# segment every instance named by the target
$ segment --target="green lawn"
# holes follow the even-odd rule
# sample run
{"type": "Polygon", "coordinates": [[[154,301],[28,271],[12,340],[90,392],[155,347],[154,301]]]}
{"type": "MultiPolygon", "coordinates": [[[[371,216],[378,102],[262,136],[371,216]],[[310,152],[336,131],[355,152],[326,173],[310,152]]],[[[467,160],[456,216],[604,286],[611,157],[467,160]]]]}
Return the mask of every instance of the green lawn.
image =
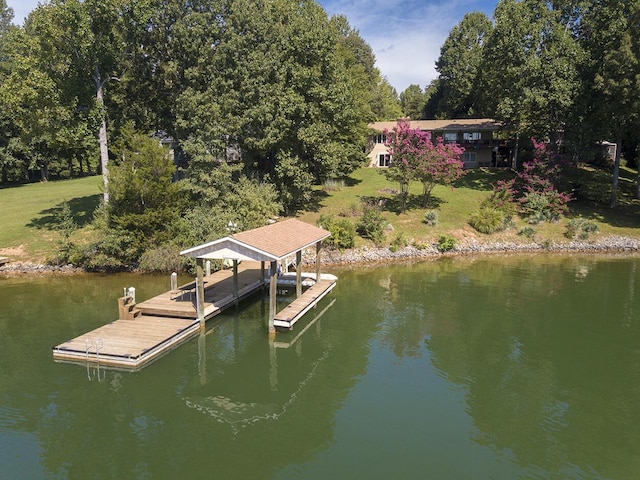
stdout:
{"type": "MultiPolygon", "coordinates": [[[[393,232],[387,236],[390,242],[398,233],[404,234],[405,238],[419,242],[435,242],[441,234],[451,234],[460,240],[474,238],[483,242],[502,241],[529,241],[516,234],[528,224],[516,217],[514,226],[505,231],[491,235],[480,234],[468,225],[470,215],[491,192],[494,184],[513,175],[509,170],[472,169],[456,184],[455,188],[436,186],[433,191],[428,209],[421,206],[421,186],[417,183],[412,184],[410,205],[405,213],[399,213],[393,193],[399,186],[388,182],[378,169],[364,168],[354,172],[345,183],[344,187],[336,190],[319,187],[315,192],[314,200],[306,211],[301,214],[301,219],[315,224],[322,213],[329,213],[350,217],[356,222],[364,199],[376,199],[376,203],[381,204],[384,216],[393,227],[393,232]],[[438,210],[439,224],[432,228],[423,222],[425,214],[429,209],[438,210]]],[[[619,204],[615,209],[608,208],[610,173],[587,168],[579,168],[565,173],[565,180],[569,189],[585,191],[584,184],[598,190],[606,201],[598,203],[588,199],[580,198],[571,202],[567,217],[556,223],[535,225],[535,241],[567,241],[564,235],[568,218],[581,216],[595,222],[601,232],[595,236],[616,235],[634,237],[640,236],[640,200],[634,199],[635,171],[625,168],[621,169],[619,204]]],[[[359,240],[358,245],[367,244],[365,240],[359,240]]]]}
{"type": "Polygon", "coordinates": [[[0,190],[0,215],[2,227],[0,231],[0,255],[8,256],[15,260],[25,260],[42,261],[55,252],[60,235],[55,229],[57,212],[59,212],[64,202],[68,202],[77,224],[82,227],[91,221],[94,209],[98,206],[101,196],[102,176],[92,176],[78,179],[38,183],[2,188],[0,190]]]}
{"type": "MultiPolygon", "coordinates": [[[[453,188],[438,186],[434,188],[428,208],[421,206],[421,186],[416,183],[412,185],[409,207],[405,213],[399,213],[394,193],[398,186],[387,181],[378,169],[363,168],[356,171],[338,188],[317,187],[306,211],[300,213],[300,219],[315,224],[323,213],[346,216],[357,222],[364,200],[381,206],[382,212],[394,229],[386,238],[389,242],[400,233],[409,241],[434,243],[442,233],[452,235],[459,240],[474,238],[485,242],[510,241],[527,241],[516,234],[526,225],[522,219],[515,219],[515,225],[504,232],[492,235],[482,235],[468,225],[469,216],[491,192],[492,184],[513,174],[509,171],[480,169],[470,171],[453,188]],[[434,228],[423,223],[425,213],[430,209],[437,210],[440,222],[434,228]]],[[[56,228],[56,214],[65,202],[69,203],[76,222],[81,228],[90,222],[101,197],[101,176],[77,179],[0,188],[0,212],[2,220],[0,232],[0,256],[8,256],[14,260],[41,262],[54,255],[61,237],[56,228]]],[[[577,192],[592,189],[599,191],[600,202],[578,196],[578,200],[571,202],[567,217],[582,216],[598,224],[599,232],[594,238],[610,235],[640,237],[640,200],[634,199],[636,172],[625,168],[621,170],[619,205],[614,209],[608,208],[608,192],[611,176],[610,172],[581,167],[565,174],[566,185],[577,192]]],[[[557,223],[534,226],[536,242],[566,241],[564,235],[567,218],[557,223]]],[[[73,237],[78,242],[92,233],[89,228],[83,228],[73,237]]],[[[369,243],[358,237],[356,247],[369,243]]]]}

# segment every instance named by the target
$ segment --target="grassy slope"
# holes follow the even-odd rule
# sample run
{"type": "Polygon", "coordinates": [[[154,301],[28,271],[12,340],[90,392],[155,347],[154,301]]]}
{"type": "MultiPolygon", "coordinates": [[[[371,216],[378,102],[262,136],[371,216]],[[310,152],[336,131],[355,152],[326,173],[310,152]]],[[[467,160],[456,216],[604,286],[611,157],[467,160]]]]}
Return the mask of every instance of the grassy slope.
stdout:
{"type": "MultiPolygon", "coordinates": [[[[527,241],[516,234],[526,223],[520,219],[515,219],[515,226],[507,231],[488,236],[478,233],[467,224],[470,215],[491,192],[493,183],[513,175],[508,171],[502,171],[481,169],[471,171],[457,183],[456,188],[437,186],[433,190],[429,208],[424,208],[420,205],[421,186],[417,183],[412,185],[411,192],[413,201],[406,213],[399,214],[391,192],[398,187],[388,182],[376,169],[364,168],[353,173],[343,189],[331,191],[318,189],[312,206],[300,216],[302,220],[315,223],[323,212],[349,216],[358,210],[360,199],[375,198],[383,201],[383,214],[395,230],[388,238],[389,242],[397,233],[403,233],[407,239],[423,242],[435,242],[441,234],[453,234],[457,239],[474,238],[484,242],[511,241],[527,241]],[[430,227],[423,223],[424,214],[429,209],[438,209],[439,223],[436,227],[430,227]]],[[[635,237],[640,236],[640,201],[632,198],[636,173],[628,169],[621,169],[619,206],[614,209],[607,208],[608,196],[605,204],[597,205],[592,202],[572,201],[567,217],[582,216],[597,223],[600,231],[594,238],[610,235],[635,237]]],[[[601,189],[606,193],[611,179],[610,174],[580,168],[570,172],[567,177],[570,188],[585,182],[602,185],[601,189]]],[[[554,224],[535,225],[535,241],[567,241],[564,236],[566,219],[554,224]]],[[[361,238],[357,246],[367,244],[361,238]]]]}
{"type": "Polygon", "coordinates": [[[0,215],[2,227],[0,231],[0,255],[8,256],[14,260],[25,260],[42,261],[55,251],[60,235],[55,229],[55,216],[65,202],[69,202],[76,223],[81,226],[86,225],[91,220],[93,212],[99,203],[101,196],[101,177],[86,177],[78,179],[24,185],[0,189],[0,215]]]}
{"type": "MultiPolygon", "coordinates": [[[[342,188],[334,190],[318,188],[308,209],[299,216],[302,220],[315,224],[322,213],[351,216],[355,222],[363,201],[373,199],[382,204],[383,213],[395,230],[388,236],[390,242],[397,233],[403,233],[407,239],[423,242],[435,242],[440,234],[452,234],[459,239],[472,238],[488,242],[506,240],[525,241],[516,234],[525,224],[521,219],[516,220],[516,226],[504,232],[490,236],[479,234],[468,225],[469,216],[490,193],[492,184],[511,174],[505,171],[472,170],[457,184],[455,189],[439,186],[434,187],[429,208],[438,210],[439,224],[433,228],[422,222],[426,209],[420,204],[421,186],[417,184],[411,186],[412,201],[406,213],[398,214],[393,192],[397,186],[388,182],[376,169],[364,168],[354,172],[342,188]]],[[[55,229],[55,216],[65,201],[69,203],[76,222],[82,227],[88,223],[101,198],[101,177],[87,177],[81,179],[25,185],[0,189],[0,254],[19,261],[31,260],[40,262],[53,255],[57,248],[60,235],[55,229]]],[[[618,208],[611,209],[604,205],[596,205],[591,202],[572,201],[569,216],[581,215],[598,223],[600,233],[594,238],[610,235],[640,237],[640,201],[633,199],[636,172],[622,168],[620,183],[621,194],[618,208]]],[[[588,182],[601,185],[605,194],[611,180],[610,174],[587,169],[580,169],[571,173],[569,178],[572,185],[588,182]]],[[[563,241],[566,221],[536,226],[535,240],[541,242],[548,240],[563,241]]],[[[77,234],[76,241],[91,232],[86,227],[77,234]]],[[[365,245],[368,241],[358,238],[357,246],[365,245]]]]}

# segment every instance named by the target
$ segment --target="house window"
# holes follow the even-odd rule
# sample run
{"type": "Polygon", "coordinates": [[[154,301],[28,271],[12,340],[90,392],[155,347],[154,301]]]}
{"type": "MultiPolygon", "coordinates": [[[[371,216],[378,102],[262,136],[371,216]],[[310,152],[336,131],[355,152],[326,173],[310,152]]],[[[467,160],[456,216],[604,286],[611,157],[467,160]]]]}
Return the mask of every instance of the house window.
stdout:
{"type": "Polygon", "coordinates": [[[379,154],[379,166],[382,167],[389,167],[390,163],[390,154],[379,154]]]}
{"type": "Polygon", "coordinates": [[[455,132],[445,132],[443,135],[444,142],[447,143],[453,143],[457,141],[457,133],[455,132]]]}
{"type": "Polygon", "coordinates": [[[468,142],[472,142],[477,141],[481,139],[481,135],[480,132],[464,132],[463,135],[463,140],[468,142]]]}
{"type": "Polygon", "coordinates": [[[385,144],[387,140],[387,138],[385,134],[376,134],[375,139],[375,143],[378,144],[385,144]]]}
{"type": "Polygon", "coordinates": [[[464,168],[476,168],[478,165],[477,156],[477,152],[464,152],[462,156],[462,160],[464,164],[464,168]]]}

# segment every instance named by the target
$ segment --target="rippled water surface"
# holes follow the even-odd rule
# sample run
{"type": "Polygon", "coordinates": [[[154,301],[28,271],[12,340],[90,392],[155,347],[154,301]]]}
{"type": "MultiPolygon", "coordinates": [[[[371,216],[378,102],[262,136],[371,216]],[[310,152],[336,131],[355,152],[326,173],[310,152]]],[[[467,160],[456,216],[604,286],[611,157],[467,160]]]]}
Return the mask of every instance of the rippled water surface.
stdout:
{"type": "Polygon", "coordinates": [[[338,286],[290,332],[280,334],[270,343],[264,327],[266,305],[258,296],[219,317],[204,334],[136,373],[53,362],[50,347],[116,319],[121,288],[134,285],[141,300],[168,289],[168,278],[129,275],[16,278],[0,278],[0,478],[107,478],[217,478],[268,479],[387,478],[508,479],[519,478],[636,479],[640,466],[640,259],[633,257],[540,256],[452,259],[385,267],[329,270],[339,276],[338,286]]]}

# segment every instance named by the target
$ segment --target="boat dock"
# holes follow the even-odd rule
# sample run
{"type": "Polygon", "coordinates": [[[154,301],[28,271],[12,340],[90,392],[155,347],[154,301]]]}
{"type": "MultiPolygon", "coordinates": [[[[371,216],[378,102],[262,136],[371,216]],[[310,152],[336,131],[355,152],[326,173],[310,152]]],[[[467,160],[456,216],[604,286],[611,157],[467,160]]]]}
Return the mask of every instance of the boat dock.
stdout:
{"type": "MultiPolygon", "coordinates": [[[[194,281],[176,289],[168,291],[140,303],[127,303],[126,297],[119,298],[119,302],[125,307],[124,312],[120,309],[119,319],[54,347],[53,356],[56,361],[89,362],[116,367],[137,369],[148,363],[198,334],[200,330],[200,323],[196,311],[195,290],[194,281]]],[[[233,271],[222,270],[205,277],[204,293],[205,319],[210,319],[244,298],[262,289],[264,285],[259,262],[248,262],[238,267],[238,279],[240,286],[237,299],[234,295],[233,271]]]]}
{"type": "Polygon", "coordinates": [[[134,294],[126,294],[118,300],[119,319],[52,348],[55,361],[91,363],[118,368],[138,369],[203,331],[207,320],[243,299],[269,286],[269,335],[275,335],[276,328],[291,329],[295,323],[333,289],[337,280],[335,276],[320,274],[320,242],[331,233],[291,218],[285,221],[236,234],[181,252],[196,259],[197,275],[195,281],[170,290],[140,303],[136,303],[134,294]],[[297,269],[294,282],[290,274],[286,278],[286,282],[295,284],[297,298],[279,313],[275,309],[280,266],[293,254],[295,255],[297,269]],[[304,274],[299,270],[302,250],[316,244],[316,274],[304,274]],[[206,259],[232,260],[233,268],[204,275],[206,259]],[[313,284],[303,293],[303,285],[313,284]],[[264,265],[269,262],[268,274],[264,265]]]}

